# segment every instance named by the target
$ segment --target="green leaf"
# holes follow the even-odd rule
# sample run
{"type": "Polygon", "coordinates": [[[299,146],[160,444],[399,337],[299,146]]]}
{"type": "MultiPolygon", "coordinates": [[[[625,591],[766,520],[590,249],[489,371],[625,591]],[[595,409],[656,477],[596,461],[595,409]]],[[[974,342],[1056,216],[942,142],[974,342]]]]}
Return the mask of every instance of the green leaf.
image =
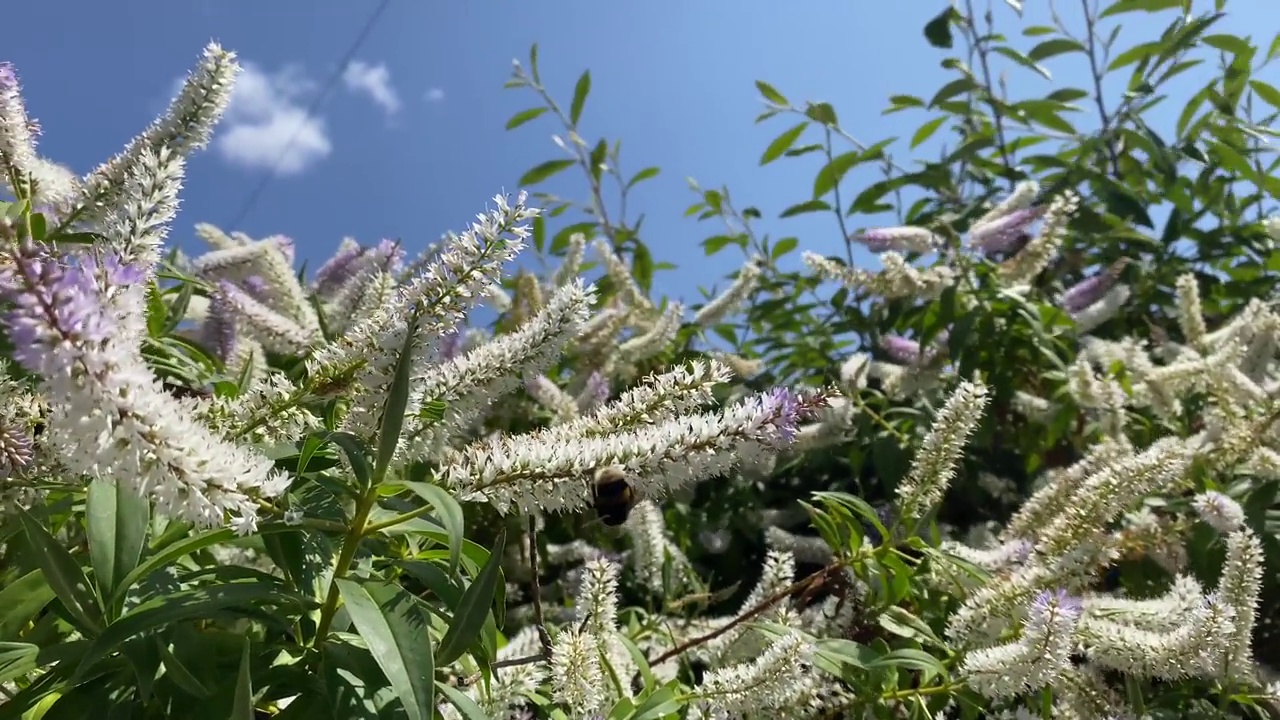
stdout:
{"type": "Polygon", "coordinates": [[[626,187],[628,189],[645,180],[653,178],[658,176],[660,172],[660,168],[650,166],[639,171],[627,182],[626,187]]]}
{"type": "Polygon", "coordinates": [[[669,686],[663,686],[652,693],[636,708],[634,714],[630,715],[628,720],[659,720],[679,711],[681,706],[674,689],[669,686]]]}
{"type": "Polygon", "coordinates": [[[929,121],[920,127],[913,135],[910,142],[910,147],[914,149],[934,135],[939,128],[946,122],[949,116],[940,116],[929,121]]]}
{"type": "Polygon", "coordinates": [[[813,197],[817,199],[834,189],[841,181],[850,169],[862,161],[864,155],[858,151],[850,151],[835,157],[821,168],[815,177],[813,197]]]}
{"type": "Polygon", "coordinates": [[[367,448],[361,439],[350,433],[342,431],[324,431],[311,434],[326,442],[332,442],[340,447],[347,457],[352,469],[355,478],[362,488],[369,488],[373,481],[374,474],[368,463],[367,456],[367,448]]]}
{"type": "Polygon", "coordinates": [[[821,200],[809,200],[789,207],[780,213],[780,218],[785,218],[807,213],[821,211],[829,211],[833,209],[829,204],[821,200]]]}
{"type": "Polygon", "coordinates": [[[27,624],[56,596],[44,578],[43,571],[37,569],[29,572],[0,589],[0,641],[14,640],[27,624]]]}
{"type": "Polygon", "coordinates": [[[799,243],[798,239],[794,237],[787,237],[778,241],[771,252],[771,259],[776,260],[796,248],[799,243]]]}
{"type": "Polygon", "coordinates": [[[1201,38],[1201,42],[1214,48],[1225,52],[1229,52],[1235,55],[1248,55],[1254,51],[1248,40],[1229,34],[1215,34],[1213,35],[1206,35],[1201,38]]]}
{"type": "Polygon", "coordinates": [[[579,78],[575,86],[570,109],[570,120],[572,125],[577,126],[591,88],[591,77],[589,71],[584,71],[579,78]]]}
{"type": "Polygon", "coordinates": [[[937,107],[942,103],[961,94],[979,89],[979,86],[971,77],[965,76],[949,82],[937,91],[933,97],[929,102],[929,107],[937,107]]]}
{"type": "Polygon", "coordinates": [[[948,49],[953,48],[953,40],[950,25],[956,11],[949,7],[930,20],[924,27],[923,32],[928,42],[934,47],[948,49]]]}
{"type": "Polygon", "coordinates": [[[1249,85],[1258,96],[1265,102],[1277,110],[1280,110],[1280,90],[1269,84],[1258,80],[1250,80],[1249,85]]]}
{"type": "Polygon", "coordinates": [[[755,85],[763,97],[769,102],[779,106],[790,106],[789,101],[771,85],[761,80],[756,80],[755,85]]]}
{"type": "Polygon", "coordinates": [[[505,126],[505,130],[513,130],[539,117],[548,111],[548,107],[536,107],[521,111],[512,116],[507,122],[505,126]]]}
{"type": "MultiPolygon", "coordinates": [[[[122,597],[132,586],[152,573],[189,554],[205,548],[235,539],[237,535],[229,528],[219,528],[205,531],[201,534],[183,539],[148,557],[126,576],[125,580],[118,585],[114,601],[122,597]]],[[[264,528],[260,527],[260,534],[264,528]]]]}
{"type": "Polygon", "coordinates": [[[997,53],[1011,60],[1017,64],[1033,71],[1039,74],[1047,80],[1051,80],[1052,77],[1049,71],[1018,51],[1006,46],[996,46],[992,49],[997,53]]]}
{"type": "Polygon", "coordinates": [[[1086,47],[1074,39],[1066,38],[1054,38],[1039,43],[1027,53],[1026,57],[1033,62],[1038,62],[1055,56],[1072,52],[1088,53],[1086,47]]]}
{"type": "Polygon", "coordinates": [[[805,110],[805,115],[815,121],[827,126],[838,126],[838,119],[834,108],[831,104],[823,102],[809,104],[805,110]]]}
{"type": "Polygon", "coordinates": [[[1123,220],[1136,223],[1147,228],[1155,228],[1142,200],[1126,187],[1108,178],[1103,178],[1100,189],[1107,211],[1123,220]]]}
{"type": "Polygon", "coordinates": [[[809,122],[801,122],[777,136],[767,147],[761,157],[759,164],[763,166],[775,160],[792,147],[795,142],[808,126],[809,122]]]}
{"type": "Polygon", "coordinates": [[[559,160],[552,160],[544,162],[527,171],[520,179],[518,184],[524,186],[529,186],[537,184],[558,173],[576,164],[574,160],[564,159],[559,160]]]}
{"type": "Polygon", "coordinates": [[[935,675],[940,676],[946,676],[946,669],[938,659],[923,651],[914,649],[898,649],[890,652],[865,665],[869,670],[881,667],[896,667],[923,672],[921,683],[925,683],[935,675]]]}
{"type": "Polygon", "coordinates": [[[363,584],[347,579],[338,579],[337,583],[348,614],[374,659],[386,676],[410,720],[431,720],[434,712],[434,680],[435,668],[432,657],[428,614],[414,597],[399,587],[380,581],[363,584]]]}
{"type": "Polygon", "coordinates": [[[447,632],[442,639],[436,654],[436,663],[441,667],[449,665],[459,658],[474,641],[483,627],[494,601],[501,576],[501,563],[505,542],[505,530],[499,535],[487,561],[475,579],[467,588],[447,632]]]}
{"type": "Polygon", "coordinates": [[[479,706],[469,695],[446,683],[436,681],[436,686],[449,700],[466,720],[489,720],[490,715],[479,706]]]}
{"type": "Polygon", "coordinates": [[[158,637],[155,639],[166,677],[185,691],[199,698],[209,697],[211,693],[172,653],[165,642],[158,637]]]}
{"type": "Polygon", "coordinates": [[[230,720],[255,720],[255,715],[251,674],[250,640],[246,637],[243,643],[241,658],[232,704],[230,720]]]}
{"type": "Polygon", "coordinates": [[[38,656],[41,649],[35,644],[16,642],[0,642],[0,683],[6,683],[16,678],[27,674],[38,666],[38,656]]]}
{"type": "Polygon", "coordinates": [[[448,534],[449,539],[448,543],[450,566],[450,571],[455,573],[460,559],[464,540],[465,519],[462,507],[452,495],[441,487],[424,482],[406,482],[405,487],[432,506],[438,518],[448,534]]]}
{"type": "Polygon", "coordinates": [[[34,212],[30,215],[28,228],[32,239],[39,241],[44,241],[46,237],[48,229],[48,224],[44,213],[34,212]]]}
{"type": "Polygon", "coordinates": [[[889,99],[891,107],[882,114],[889,114],[911,108],[922,108],[926,106],[925,102],[920,98],[909,95],[892,95],[889,99]]]}
{"type": "Polygon", "coordinates": [[[208,617],[220,611],[239,605],[288,605],[309,606],[314,604],[295,594],[286,592],[281,585],[255,581],[243,581],[192,588],[157,597],[138,606],[115,621],[96,638],[87,649],[76,672],[79,676],[126,641],[138,635],[186,620],[208,617]]]}
{"type": "Polygon", "coordinates": [[[146,323],[149,337],[157,338],[162,335],[168,319],[168,310],[154,278],[148,281],[146,292],[146,323]]]}
{"type": "Polygon", "coordinates": [[[545,214],[539,214],[533,220],[531,224],[531,231],[533,244],[538,253],[542,254],[545,250],[546,232],[546,218],[545,214]]]}
{"type": "Polygon", "coordinates": [[[379,421],[378,443],[373,476],[373,484],[379,484],[384,480],[399,443],[409,399],[414,349],[417,342],[417,333],[419,325],[419,319],[416,315],[410,319],[403,343],[398,354],[392,381],[388,390],[379,421]]]}
{"type": "Polygon", "coordinates": [[[89,636],[97,634],[102,628],[102,615],[99,601],[82,569],[67,549],[24,509],[18,508],[18,514],[26,537],[48,584],[76,622],[80,630],[89,636]]]}
{"type": "Polygon", "coordinates": [[[1105,18],[1124,13],[1133,12],[1155,12],[1182,7],[1183,0],[1118,0],[1107,8],[1099,15],[1099,19],[1105,18]]]}
{"type": "MultiPolygon", "coordinates": [[[[150,521],[150,505],[149,500],[121,483],[98,479],[91,482],[87,490],[85,517],[90,556],[100,597],[107,601],[116,596],[117,589],[137,566],[143,550],[150,521]]],[[[108,617],[116,616],[115,603],[106,602],[108,617]]]]}

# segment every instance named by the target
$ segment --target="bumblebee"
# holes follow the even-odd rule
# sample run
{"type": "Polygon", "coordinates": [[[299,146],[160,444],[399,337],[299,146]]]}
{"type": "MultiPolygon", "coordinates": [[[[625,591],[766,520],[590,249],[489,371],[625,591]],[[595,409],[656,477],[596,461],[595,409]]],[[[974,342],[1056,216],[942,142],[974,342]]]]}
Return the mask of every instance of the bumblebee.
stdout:
{"type": "Polygon", "coordinates": [[[632,509],[639,501],[639,496],[633,487],[628,483],[626,474],[622,466],[612,465],[596,470],[593,477],[593,506],[601,522],[610,527],[617,527],[626,522],[632,509]]]}
{"type": "Polygon", "coordinates": [[[214,395],[211,391],[205,388],[198,388],[166,380],[162,380],[162,387],[165,392],[176,398],[210,398],[214,395]]]}

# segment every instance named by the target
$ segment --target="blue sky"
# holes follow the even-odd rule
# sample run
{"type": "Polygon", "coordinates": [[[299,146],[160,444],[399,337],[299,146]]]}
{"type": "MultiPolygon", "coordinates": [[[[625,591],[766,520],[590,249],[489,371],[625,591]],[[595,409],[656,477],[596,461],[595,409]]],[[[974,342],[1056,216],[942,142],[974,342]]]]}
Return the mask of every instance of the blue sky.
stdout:
{"type": "MultiPolygon", "coordinates": [[[[41,0],[9,8],[3,55],[17,66],[31,113],[43,123],[42,153],[82,173],[112,154],[153,118],[209,39],[216,39],[251,66],[242,96],[214,147],[190,163],[182,210],[171,238],[187,249],[198,249],[191,226],[204,221],[256,236],[289,234],[314,268],[348,234],[365,243],[400,236],[411,251],[468,222],[499,190],[511,191],[526,168],[560,156],[548,118],[509,133],[502,128],[511,114],[537,103],[528,91],[502,89],[514,58],[525,58],[531,42],[539,42],[544,80],[566,106],[578,73],[589,67],[595,80],[583,122],[587,140],[622,138],[624,171],[657,164],[663,174],[636,189],[630,212],[646,212],[645,239],[658,258],[681,267],[657,277],[657,291],[691,299],[742,260],[728,252],[708,260],[698,243],[720,229],[682,216],[693,197],[684,179],[692,175],[708,188],[728,183],[738,205],[757,204],[767,215],[762,228],[776,237],[798,235],[803,249],[842,253],[834,219],[824,214],[777,221],[777,212],[809,197],[817,156],[757,166],[769,140],[792,124],[786,120],[752,123],[761,106],[752,82],[764,78],[793,100],[824,100],[834,104],[846,129],[867,144],[900,135],[900,161],[907,161],[906,138],[930,117],[921,110],[882,116],[890,94],[930,95],[950,77],[938,65],[947,53],[927,46],[920,28],[947,4],[939,0],[887,3],[817,0],[786,4],[772,0],[653,0],[623,3],[547,0],[535,3],[415,2],[395,0],[356,57],[352,87],[340,82],[313,118],[304,115],[312,95],[328,77],[378,1],[134,0],[112,3],[77,0],[41,0]],[[305,121],[290,155],[241,226],[227,227],[279,153],[273,147],[305,121]]],[[[1088,87],[1082,55],[1051,60],[1052,82],[1015,66],[1007,71],[1014,96],[1040,96],[1062,86],[1088,87]]],[[[1251,33],[1264,52],[1277,28],[1270,0],[1233,0],[1219,32],[1251,33]]],[[[1170,19],[1137,13],[1125,17],[1121,48],[1156,35],[1170,19]]],[[[587,191],[581,177],[566,173],[544,188],[577,199],[587,191]]],[[[1179,108],[1172,101],[1153,115],[1156,127],[1170,127],[1179,108]]],[[[1019,35],[1003,0],[991,0],[1009,36],[1019,35]]],[[[852,172],[847,181],[855,189],[878,179],[875,168],[852,172]]],[[[1060,2],[1065,18],[1080,27],[1078,2],[1060,2]]],[[[1046,20],[1043,2],[1030,1],[1027,23],[1046,20]]],[[[873,225],[884,219],[852,218],[852,227],[873,225]]],[[[941,134],[918,152],[935,155],[941,134]]],[[[1079,127],[1095,125],[1087,111],[1079,127]]],[[[1035,40],[1016,40],[1026,50],[1035,40]]]]}

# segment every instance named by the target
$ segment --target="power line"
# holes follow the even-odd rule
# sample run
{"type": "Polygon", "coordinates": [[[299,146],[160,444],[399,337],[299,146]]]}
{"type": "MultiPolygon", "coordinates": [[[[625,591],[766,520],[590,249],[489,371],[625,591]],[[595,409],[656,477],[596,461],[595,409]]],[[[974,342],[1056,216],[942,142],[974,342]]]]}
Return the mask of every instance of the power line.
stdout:
{"type": "MultiPolygon", "coordinates": [[[[371,33],[378,21],[390,4],[390,0],[381,0],[342,58],[334,73],[329,77],[306,111],[306,118],[311,117],[320,107],[341,78],[351,62],[371,33]]],[[[238,229],[238,225],[247,217],[276,175],[280,166],[305,126],[305,122],[300,122],[281,149],[268,172],[264,175],[248,196],[243,206],[231,222],[224,226],[229,231],[238,229]]]]}

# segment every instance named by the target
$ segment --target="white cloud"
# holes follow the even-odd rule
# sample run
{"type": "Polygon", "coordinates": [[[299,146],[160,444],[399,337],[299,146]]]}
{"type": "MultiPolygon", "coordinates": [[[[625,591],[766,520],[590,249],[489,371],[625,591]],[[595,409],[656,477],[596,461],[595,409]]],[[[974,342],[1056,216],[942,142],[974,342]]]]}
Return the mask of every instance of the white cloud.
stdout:
{"type": "Polygon", "coordinates": [[[375,65],[358,60],[352,60],[343,73],[343,81],[348,90],[366,95],[382,108],[387,115],[395,115],[401,107],[401,100],[392,86],[388,67],[383,62],[375,65]]]}
{"type": "Polygon", "coordinates": [[[298,101],[316,88],[297,68],[287,68],[271,76],[251,63],[245,62],[234,88],[230,103],[214,142],[215,151],[227,162],[251,170],[270,170],[279,175],[296,175],[315,165],[331,153],[332,145],[323,119],[308,113],[307,108],[298,101]]]}
{"type": "Polygon", "coordinates": [[[442,102],[445,98],[445,91],[441,88],[430,88],[426,94],[426,100],[431,103],[442,102]]]}

